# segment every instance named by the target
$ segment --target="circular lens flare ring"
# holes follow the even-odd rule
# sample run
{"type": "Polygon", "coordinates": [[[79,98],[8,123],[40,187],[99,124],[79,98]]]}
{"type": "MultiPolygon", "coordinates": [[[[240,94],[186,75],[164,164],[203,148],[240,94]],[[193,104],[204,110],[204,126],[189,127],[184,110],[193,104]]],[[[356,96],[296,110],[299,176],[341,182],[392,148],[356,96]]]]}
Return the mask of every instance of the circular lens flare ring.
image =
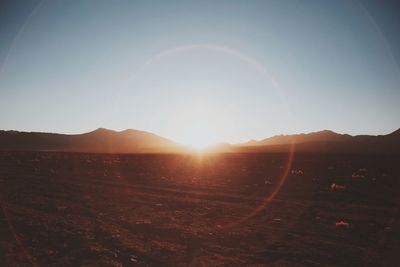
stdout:
{"type": "MultiPolygon", "coordinates": [[[[221,52],[238,58],[253,67],[257,72],[266,77],[277,91],[280,97],[281,102],[289,117],[292,118],[290,107],[285,96],[284,92],[274,78],[270,74],[263,65],[239,51],[223,46],[212,44],[191,44],[174,47],[163,51],[151,58],[140,67],[137,72],[133,74],[128,82],[132,82],[135,80],[160,60],[168,56],[174,55],[184,51],[197,50],[209,50],[221,52]]],[[[260,204],[249,212],[248,214],[236,221],[222,225],[206,228],[210,231],[219,231],[228,229],[243,223],[260,213],[277,195],[286,181],[291,168],[294,157],[295,146],[292,142],[289,149],[288,159],[282,175],[276,184],[271,194],[264,196],[260,204]]],[[[182,142],[200,152],[217,141],[217,139],[208,136],[206,127],[199,131],[186,141],[182,142]],[[201,134],[204,130],[207,134],[201,134]]],[[[192,128],[198,128],[196,126],[192,128]]]]}

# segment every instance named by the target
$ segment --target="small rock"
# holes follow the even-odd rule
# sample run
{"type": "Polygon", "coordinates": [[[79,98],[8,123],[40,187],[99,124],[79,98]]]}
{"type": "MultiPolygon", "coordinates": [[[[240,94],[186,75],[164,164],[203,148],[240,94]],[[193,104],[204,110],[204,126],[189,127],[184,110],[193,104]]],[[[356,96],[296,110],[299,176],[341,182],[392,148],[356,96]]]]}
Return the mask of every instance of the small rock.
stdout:
{"type": "Polygon", "coordinates": [[[333,183],[334,184],[330,184],[332,185],[330,186],[332,190],[343,190],[347,188],[343,185],[341,185],[333,183]]]}
{"type": "Polygon", "coordinates": [[[136,263],[138,262],[138,258],[134,255],[131,255],[130,257],[130,261],[136,263]]]}
{"type": "Polygon", "coordinates": [[[339,221],[335,223],[336,227],[341,228],[350,228],[350,223],[346,222],[342,220],[343,221],[339,221]]]}

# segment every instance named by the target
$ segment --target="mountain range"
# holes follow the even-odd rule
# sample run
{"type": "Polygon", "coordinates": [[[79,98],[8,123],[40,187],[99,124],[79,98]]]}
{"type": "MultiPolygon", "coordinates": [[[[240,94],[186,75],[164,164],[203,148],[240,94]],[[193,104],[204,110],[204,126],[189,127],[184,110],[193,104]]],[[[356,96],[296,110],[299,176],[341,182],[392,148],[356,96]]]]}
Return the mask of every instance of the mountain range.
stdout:
{"type": "Polygon", "coordinates": [[[104,153],[166,153],[180,151],[183,147],[172,141],[149,132],[130,129],[122,131],[115,131],[103,128],[98,129],[87,133],[70,135],[64,134],[33,132],[5,131],[0,131],[0,150],[53,151],[87,152],[104,153]]]}
{"type": "MultiPolygon", "coordinates": [[[[56,151],[79,152],[109,153],[183,153],[191,151],[182,145],[165,138],[149,132],[130,129],[122,131],[115,131],[103,128],[100,128],[91,132],[73,135],[36,132],[4,131],[0,131],[0,150],[37,151],[56,151]]],[[[339,134],[332,131],[326,130],[304,134],[284,135],[278,135],[260,140],[252,140],[248,142],[239,144],[220,144],[209,148],[209,152],[236,152],[245,153],[268,152],[286,152],[292,149],[298,152],[322,152],[345,153],[357,153],[361,152],[372,153],[400,153],[400,129],[389,134],[373,136],[374,135],[361,135],[353,136],[346,134],[339,134]]]]}
{"type": "Polygon", "coordinates": [[[298,152],[324,152],[347,153],[400,153],[400,129],[386,135],[358,135],[354,136],[347,134],[339,134],[329,130],[325,130],[321,131],[304,134],[284,135],[278,135],[258,141],[252,140],[248,142],[237,145],[239,150],[243,152],[275,152],[288,151],[292,148],[298,152]]]}

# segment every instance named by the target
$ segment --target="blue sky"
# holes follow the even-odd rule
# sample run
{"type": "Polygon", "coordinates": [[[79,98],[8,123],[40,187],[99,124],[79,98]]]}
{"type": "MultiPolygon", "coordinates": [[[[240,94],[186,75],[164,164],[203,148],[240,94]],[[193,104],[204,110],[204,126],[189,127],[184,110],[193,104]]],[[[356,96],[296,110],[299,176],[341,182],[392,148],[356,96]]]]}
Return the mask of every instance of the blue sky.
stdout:
{"type": "Polygon", "coordinates": [[[33,131],[46,131],[68,133],[79,133],[103,127],[119,130],[133,128],[151,131],[179,142],[190,143],[194,139],[206,136],[213,141],[239,142],[282,133],[308,132],[324,129],[353,134],[386,134],[400,127],[400,77],[399,73],[400,35],[399,7],[390,1],[96,1],[16,1],[4,2],[0,6],[0,128],[33,131]]]}

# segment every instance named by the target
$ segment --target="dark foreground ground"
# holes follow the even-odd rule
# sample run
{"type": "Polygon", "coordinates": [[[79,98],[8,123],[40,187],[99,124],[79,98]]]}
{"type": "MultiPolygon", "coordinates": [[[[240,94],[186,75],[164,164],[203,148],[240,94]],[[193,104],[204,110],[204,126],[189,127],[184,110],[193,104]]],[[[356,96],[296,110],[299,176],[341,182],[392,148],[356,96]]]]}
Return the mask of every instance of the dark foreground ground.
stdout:
{"type": "Polygon", "coordinates": [[[400,157],[392,155],[342,155],[302,154],[296,155],[285,184],[273,200],[269,202],[265,200],[277,187],[286,169],[287,154],[225,154],[204,156],[188,155],[99,155],[93,154],[0,152],[0,266],[255,266],[400,266],[400,157]]]}

